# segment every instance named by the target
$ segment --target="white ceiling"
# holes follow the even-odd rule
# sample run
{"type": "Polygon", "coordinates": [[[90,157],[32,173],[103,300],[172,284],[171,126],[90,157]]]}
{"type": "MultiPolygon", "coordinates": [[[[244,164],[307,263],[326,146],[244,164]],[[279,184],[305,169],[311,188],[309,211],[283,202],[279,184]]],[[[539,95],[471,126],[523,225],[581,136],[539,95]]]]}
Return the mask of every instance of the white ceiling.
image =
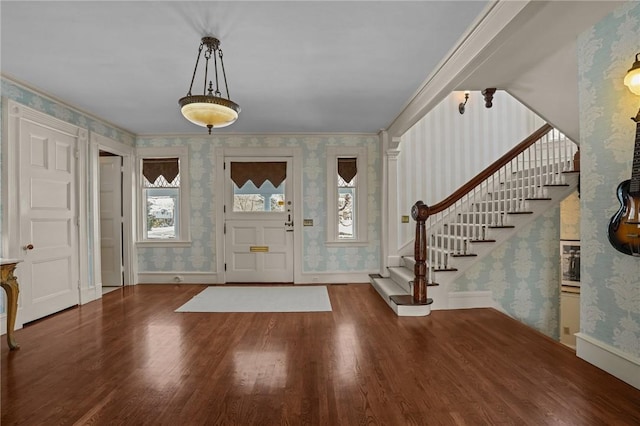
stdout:
{"type": "MultiPolygon", "coordinates": [[[[243,109],[235,125],[217,131],[241,133],[356,132],[374,133],[390,124],[420,87],[425,79],[452,48],[487,4],[483,1],[356,1],[344,2],[322,1],[242,2],[140,1],[4,1],[0,2],[1,35],[0,69],[3,74],[136,134],[205,133],[205,129],[193,125],[181,117],[177,101],[188,89],[201,36],[212,35],[221,40],[231,97],[243,109]]],[[[200,78],[193,89],[203,86],[200,78]]]]}

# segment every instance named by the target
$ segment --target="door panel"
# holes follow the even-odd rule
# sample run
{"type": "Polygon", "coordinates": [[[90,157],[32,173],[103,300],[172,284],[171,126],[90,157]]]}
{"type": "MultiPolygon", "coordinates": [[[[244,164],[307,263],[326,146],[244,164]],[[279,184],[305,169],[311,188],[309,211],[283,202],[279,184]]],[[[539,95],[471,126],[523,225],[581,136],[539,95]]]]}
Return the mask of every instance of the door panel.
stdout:
{"type": "Polygon", "coordinates": [[[293,179],[289,178],[291,174],[291,158],[256,158],[237,157],[225,159],[226,184],[225,195],[226,204],[225,213],[225,246],[226,282],[293,282],[293,215],[293,179]],[[267,180],[258,187],[251,181],[246,182],[240,189],[231,179],[231,166],[232,162],[267,163],[286,163],[287,177],[276,187],[267,180]]]}
{"type": "Polygon", "coordinates": [[[101,248],[101,277],[103,286],[123,286],[122,240],[122,186],[121,157],[117,156],[100,157],[100,216],[101,248]]]}
{"type": "Polygon", "coordinates": [[[227,261],[227,282],[292,282],[292,254],[290,248],[292,241],[292,233],[285,230],[283,225],[276,225],[259,223],[254,218],[249,225],[244,221],[226,221],[229,238],[227,240],[229,246],[227,252],[230,256],[227,261]]]}
{"type": "Polygon", "coordinates": [[[44,219],[40,220],[33,220],[31,224],[31,236],[29,239],[33,245],[37,247],[41,250],[49,248],[57,249],[60,248],[64,249],[72,244],[71,238],[72,236],[71,223],[67,220],[49,220],[44,219]]]}
{"type": "Polygon", "coordinates": [[[28,322],[78,304],[79,300],[78,280],[79,270],[79,257],[76,221],[76,201],[75,194],[76,182],[74,154],[77,142],[76,137],[21,119],[20,126],[20,175],[19,179],[20,195],[20,241],[24,249],[24,261],[20,266],[20,279],[23,322],[28,322]]]}
{"type": "MultiPolygon", "coordinates": [[[[70,260],[68,257],[55,258],[51,257],[45,261],[39,262],[32,262],[31,271],[32,283],[38,283],[47,282],[48,286],[38,285],[32,285],[32,298],[34,302],[42,302],[56,297],[65,293],[68,287],[67,283],[71,279],[72,275],[70,260]],[[52,280],[49,279],[53,276],[58,276],[60,279],[52,280]]],[[[68,307],[63,305],[62,308],[68,307]]]]}

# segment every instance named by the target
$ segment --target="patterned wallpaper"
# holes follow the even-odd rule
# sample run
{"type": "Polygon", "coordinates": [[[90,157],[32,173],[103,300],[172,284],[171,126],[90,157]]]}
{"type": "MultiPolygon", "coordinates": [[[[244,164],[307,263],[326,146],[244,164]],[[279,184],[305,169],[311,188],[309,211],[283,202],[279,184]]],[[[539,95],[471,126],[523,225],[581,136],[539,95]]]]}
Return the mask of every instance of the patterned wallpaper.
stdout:
{"type": "Polygon", "coordinates": [[[452,284],[451,291],[491,291],[494,299],[501,309],[513,317],[555,339],[559,339],[559,290],[560,284],[559,271],[560,207],[556,206],[519,231],[511,238],[485,258],[478,262],[452,284]]]}
{"type": "Polygon", "coordinates": [[[630,178],[636,125],[628,119],[636,114],[640,105],[640,97],[633,95],[623,84],[623,78],[640,48],[640,2],[632,1],[623,5],[580,36],[578,46],[581,140],[581,241],[581,332],[636,357],[640,357],[640,259],[619,253],[608,243],[607,228],[610,218],[620,207],[615,194],[616,187],[622,181],[630,178]]]}
{"type": "Polygon", "coordinates": [[[560,239],[573,240],[580,240],[580,199],[577,190],[560,203],[560,217],[561,221],[560,234],[560,239]]]}
{"type": "Polygon", "coordinates": [[[139,137],[135,144],[142,147],[188,146],[190,155],[191,203],[191,224],[192,246],[184,248],[150,247],[138,248],[139,272],[156,271],[216,272],[215,233],[215,211],[219,207],[216,203],[224,185],[215,181],[215,164],[214,147],[255,148],[257,156],[261,147],[302,147],[303,177],[302,185],[303,199],[303,218],[314,220],[314,227],[298,227],[304,232],[303,245],[303,272],[375,272],[379,270],[380,248],[380,168],[379,137],[371,135],[311,135],[261,136],[222,136],[209,137],[139,137]],[[364,247],[325,247],[327,210],[326,201],[326,149],[328,145],[349,146],[365,146],[368,150],[368,228],[369,244],[364,247]]]}
{"type": "Polygon", "coordinates": [[[0,80],[0,92],[2,96],[20,103],[41,112],[45,113],[61,120],[131,146],[133,146],[135,139],[134,135],[121,129],[116,128],[105,123],[104,122],[75,110],[13,82],[3,77],[0,80]]]}

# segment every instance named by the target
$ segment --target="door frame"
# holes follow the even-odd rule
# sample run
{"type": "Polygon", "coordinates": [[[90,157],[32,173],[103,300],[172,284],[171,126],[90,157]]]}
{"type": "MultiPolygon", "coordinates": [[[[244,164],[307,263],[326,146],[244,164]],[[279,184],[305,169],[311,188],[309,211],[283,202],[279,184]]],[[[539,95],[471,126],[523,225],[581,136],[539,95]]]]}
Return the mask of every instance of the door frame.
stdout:
{"type": "MultiPolygon", "coordinates": [[[[88,267],[88,250],[82,248],[87,246],[87,186],[86,179],[79,178],[86,175],[87,130],[26,106],[10,99],[4,99],[2,103],[3,118],[2,143],[2,256],[20,259],[24,256],[20,246],[21,242],[20,203],[17,202],[20,192],[20,122],[23,120],[64,133],[76,138],[76,149],[74,157],[76,164],[75,174],[74,178],[75,182],[76,200],[74,208],[77,227],[77,252],[75,256],[78,263],[78,305],[88,302],[83,297],[83,290],[87,287],[88,267]]],[[[21,328],[23,324],[22,314],[19,308],[16,317],[15,328],[21,328]]],[[[2,330],[6,330],[6,314],[2,313],[2,330]]],[[[18,264],[18,283],[20,264],[18,264]]]]}
{"type": "Polygon", "coordinates": [[[234,148],[214,147],[216,189],[215,193],[216,215],[215,220],[216,224],[215,228],[214,242],[216,249],[216,266],[218,283],[226,283],[226,275],[224,269],[225,258],[224,217],[225,190],[226,186],[224,168],[225,157],[292,157],[292,162],[293,204],[294,231],[293,235],[294,243],[293,250],[294,254],[293,265],[293,274],[294,284],[302,282],[302,256],[295,253],[302,253],[303,234],[302,230],[303,216],[302,177],[302,147],[268,148],[253,147],[245,148],[234,148]],[[223,238],[216,238],[215,234],[223,238]]]}
{"type": "Polygon", "coordinates": [[[137,274],[137,263],[135,245],[134,211],[135,203],[135,193],[134,189],[135,175],[134,163],[135,159],[135,152],[133,147],[127,145],[101,135],[91,132],[90,137],[90,155],[91,209],[92,213],[91,222],[93,238],[92,243],[92,278],[95,288],[95,299],[102,298],[101,257],[100,240],[101,242],[99,201],[100,195],[100,179],[99,152],[104,151],[122,157],[123,176],[122,181],[123,240],[123,265],[124,271],[123,286],[134,285],[137,274]]]}

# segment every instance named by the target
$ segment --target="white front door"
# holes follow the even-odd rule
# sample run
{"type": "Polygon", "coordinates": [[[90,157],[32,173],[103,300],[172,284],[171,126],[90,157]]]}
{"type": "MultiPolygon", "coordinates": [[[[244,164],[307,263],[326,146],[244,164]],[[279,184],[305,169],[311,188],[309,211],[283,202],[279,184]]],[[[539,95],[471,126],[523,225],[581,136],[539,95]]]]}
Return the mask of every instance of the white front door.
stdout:
{"type": "Polygon", "coordinates": [[[19,278],[22,307],[21,316],[23,322],[28,322],[79,304],[79,262],[76,196],[76,159],[77,137],[21,119],[19,133],[20,155],[19,187],[20,211],[20,241],[23,251],[23,263],[19,264],[19,278]]]}
{"type": "Polygon", "coordinates": [[[226,282],[293,282],[294,261],[293,244],[293,199],[292,159],[288,157],[267,158],[227,157],[225,161],[225,255],[226,282]]]}
{"type": "Polygon", "coordinates": [[[118,156],[100,156],[100,226],[101,270],[102,286],[123,286],[122,223],[122,158],[118,156]]]}

